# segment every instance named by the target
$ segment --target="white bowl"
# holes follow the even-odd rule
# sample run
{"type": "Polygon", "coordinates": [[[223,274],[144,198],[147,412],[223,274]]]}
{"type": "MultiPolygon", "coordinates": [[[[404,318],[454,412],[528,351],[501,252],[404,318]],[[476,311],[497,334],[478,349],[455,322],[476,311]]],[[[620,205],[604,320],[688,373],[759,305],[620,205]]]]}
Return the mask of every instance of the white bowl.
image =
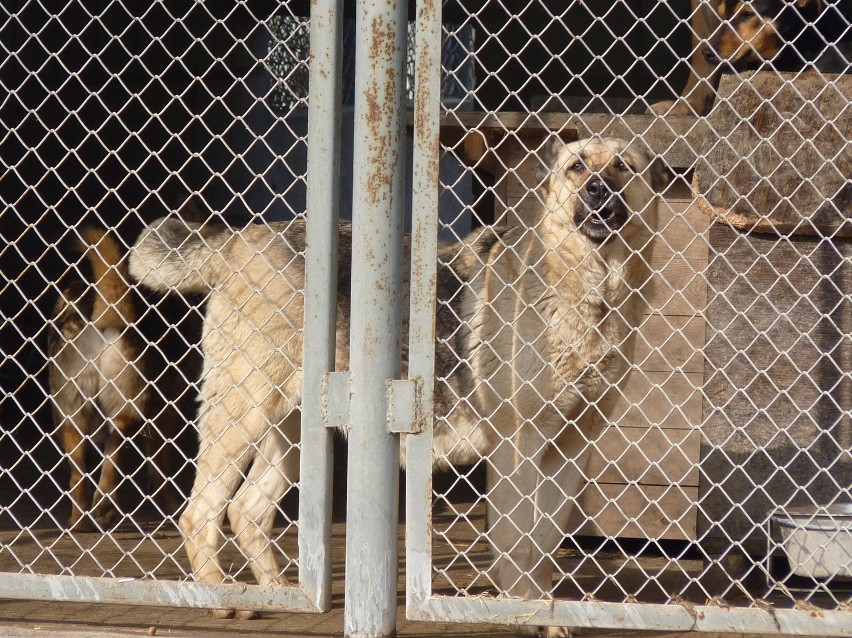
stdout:
{"type": "Polygon", "coordinates": [[[795,575],[820,579],[852,579],[852,503],[824,507],[790,508],[773,516],[772,520],[781,532],[781,544],[790,564],[791,570],[795,575]]]}

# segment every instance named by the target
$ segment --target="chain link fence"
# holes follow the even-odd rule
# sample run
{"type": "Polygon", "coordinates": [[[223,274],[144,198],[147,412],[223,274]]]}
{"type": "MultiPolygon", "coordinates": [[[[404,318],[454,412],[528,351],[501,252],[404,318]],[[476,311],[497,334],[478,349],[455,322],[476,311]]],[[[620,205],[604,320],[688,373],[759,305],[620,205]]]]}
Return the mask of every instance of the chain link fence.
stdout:
{"type": "MultiPolygon", "coordinates": [[[[543,243],[550,211],[542,172],[548,143],[602,135],[619,137],[664,163],[670,180],[661,194],[652,253],[639,246],[650,276],[625,373],[609,381],[606,403],[593,396],[580,413],[595,413],[603,426],[570,451],[587,458],[578,492],[560,491],[558,505],[519,495],[536,520],[572,504],[558,548],[543,553],[530,571],[553,571],[552,582],[524,595],[551,605],[538,623],[540,606],[490,607],[490,601],[512,603],[518,588],[496,574],[507,553],[515,566],[516,547],[494,556],[495,466],[488,453],[456,463],[451,449],[422,492],[429,525],[409,530],[409,542],[429,550],[423,589],[408,595],[412,617],[533,624],[628,626],[641,629],[702,627],[693,610],[776,611],[768,632],[848,635],[852,589],[852,244],[850,238],[850,10],[846,2],[485,2],[443,2],[438,235],[456,248],[440,248],[438,269],[455,272],[467,260],[491,274],[488,297],[468,283],[480,311],[458,316],[454,297],[439,294],[438,317],[457,332],[437,335],[441,366],[433,383],[453,387],[455,402],[436,414],[435,428],[456,429],[452,416],[463,412],[505,445],[515,444],[500,420],[522,389],[492,399],[501,410],[485,411],[476,395],[507,388],[496,378],[476,374],[477,359],[453,341],[491,316],[494,357],[503,358],[497,342],[525,338],[523,312],[502,319],[493,300],[516,292],[515,282],[463,241],[469,233],[497,227],[496,245],[523,262],[518,235],[543,243]],[[590,607],[553,608],[554,601],[578,601],[590,607]],[[682,621],[658,609],[687,613],[682,621]]],[[[323,611],[309,593],[266,594],[300,580],[300,570],[324,540],[299,538],[299,481],[291,476],[279,498],[232,507],[211,560],[225,569],[214,598],[198,595],[178,523],[196,476],[208,471],[198,461],[199,388],[222,371],[204,365],[200,346],[207,296],[156,294],[128,277],[123,258],[148,224],[167,214],[212,227],[267,226],[286,242],[294,260],[272,266],[282,271],[303,259],[307,193],[310,20],[308,2],[189,3],[5,2],[0,18],[2,104],[2,290],[0,580],[16,597],[53,597],[29,576],[88,578],[96,597],[123,597],[112,583],[138,578],[139,602],[250,610],[272,608],[323,611]],[[276,573],[258,568],[261,553],[239,532],[264,518],[276,573]],[[121,346],[119,371],[105,359],[121,346]],[[109,230],[104,238],[84,230],[91,225],[109,230]],[[245,595],[230,583],[258,584],[245,595]]],[[[348,219],[359,194],[352,187],[355,85],[355,13],[343,3],[339,217],[348,219]]],[[[282,393],[281,365],[299,375],[301,353],[281,342],[260,362],[250,340],[228,344],[247,364],[246,378],[232,386],[250,410],[282,393]],[[260,374],[261,396],[244,389],[251,374],[260,374]]],[[[412,2],[408,26],[406,192],[411,183],[417,32],[412,2]]],[[[286,458],[245,433],[250,455],[229,469],[257,485],[262,465],[277,473],[286,458]]],[[[238,298],[218,326],[227,342],[228,324],[254,311],[238,298]]],[[[406,229],[424,214],[406,195],[406,229]]],[[[565,430],[541,434],[543,447],[555,446],[565,430]]],[[[514,414],[521,427],[536,427],[537,414],[514,414]]],[[[282,448],[299,449],[298,436],[287,431],[282,448]]],[[[588,323],[577,340],[604,335],[588,323]]],[[[303,305],[303,282],[292,291],[295,307],[303,305]]],[[[510,515],[523,543],[531,531],[510,515]]],[[[273,333],[265,321],[256,327],[262,340],[273,333]]],[[[253,288],[270,308],[281,301],[253,288]]],[[[301,344],[301,324],[287,338],[301,344]]],[[[737,630],[722,620],[708,629],[737,630]]],[[[542,412],[556,399],[543,396],[542,412]]]]}

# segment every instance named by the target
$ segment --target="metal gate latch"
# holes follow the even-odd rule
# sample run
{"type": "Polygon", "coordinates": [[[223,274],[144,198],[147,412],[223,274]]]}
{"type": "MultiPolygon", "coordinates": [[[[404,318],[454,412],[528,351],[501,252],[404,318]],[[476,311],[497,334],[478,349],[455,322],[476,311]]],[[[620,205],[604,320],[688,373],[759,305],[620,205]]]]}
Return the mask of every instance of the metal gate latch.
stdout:
{"type": "Polygon", "coordinates": [[[419,376],[413,379],[401,380],[387,380],[387,416],[388,430],[393,433],[419,434],[426,429],[422,399],[423,391],[423,380],[419,376]]]}

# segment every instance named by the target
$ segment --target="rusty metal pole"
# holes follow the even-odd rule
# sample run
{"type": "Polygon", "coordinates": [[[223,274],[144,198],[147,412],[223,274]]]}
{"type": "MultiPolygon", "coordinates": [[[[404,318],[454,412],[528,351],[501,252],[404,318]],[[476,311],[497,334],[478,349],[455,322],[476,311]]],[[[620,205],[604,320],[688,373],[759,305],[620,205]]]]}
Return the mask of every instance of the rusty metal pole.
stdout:
{"type": "Polygon", "coordinates": [[[320,611],[327,611],[331,601],[331,523],[332,501],[333,433],[323,426],[319,399],[323,375],[335,369],[335,349],[337,282],[337,256],[341,130],[343,0],[316,0],[311,4],[310,41],[311,45],[307,164],[308,172],[307,195],[307,225],[304,348],[311,355],[304,357],[301,453],[301,484],[299,510],[299,581],[306,595],[320,611]]]}
{"type": "Polygon", "coordinates": [[[403,129],[405,123],[404,74],[407,23],[406,2],[399,0],[358,0],[357,9],[353,167],[353,215],[351,351],[351,396],[347,505],[346,573],[344,631],[348,637],[378,637],[395,635],[396,625],[398,554],[397,542],[399,463],[398,436],[388,432],[386,382],[400,377],[400,350],[405,159],[403,129]]]}

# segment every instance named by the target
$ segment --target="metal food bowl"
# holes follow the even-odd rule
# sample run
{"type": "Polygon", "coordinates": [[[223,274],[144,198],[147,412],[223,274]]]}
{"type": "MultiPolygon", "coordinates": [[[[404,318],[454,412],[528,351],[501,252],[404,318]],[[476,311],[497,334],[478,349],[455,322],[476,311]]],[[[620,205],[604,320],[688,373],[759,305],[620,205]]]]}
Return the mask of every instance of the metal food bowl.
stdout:
{"type": "Polygon", "coordinates": [[[792,573],[799,576],[817,579],[852,579],[852,503],[820,507],[790,508],[773,516],[771,520],[780,533],[781,539],[780,543],[789,562],[792,573]]]}

